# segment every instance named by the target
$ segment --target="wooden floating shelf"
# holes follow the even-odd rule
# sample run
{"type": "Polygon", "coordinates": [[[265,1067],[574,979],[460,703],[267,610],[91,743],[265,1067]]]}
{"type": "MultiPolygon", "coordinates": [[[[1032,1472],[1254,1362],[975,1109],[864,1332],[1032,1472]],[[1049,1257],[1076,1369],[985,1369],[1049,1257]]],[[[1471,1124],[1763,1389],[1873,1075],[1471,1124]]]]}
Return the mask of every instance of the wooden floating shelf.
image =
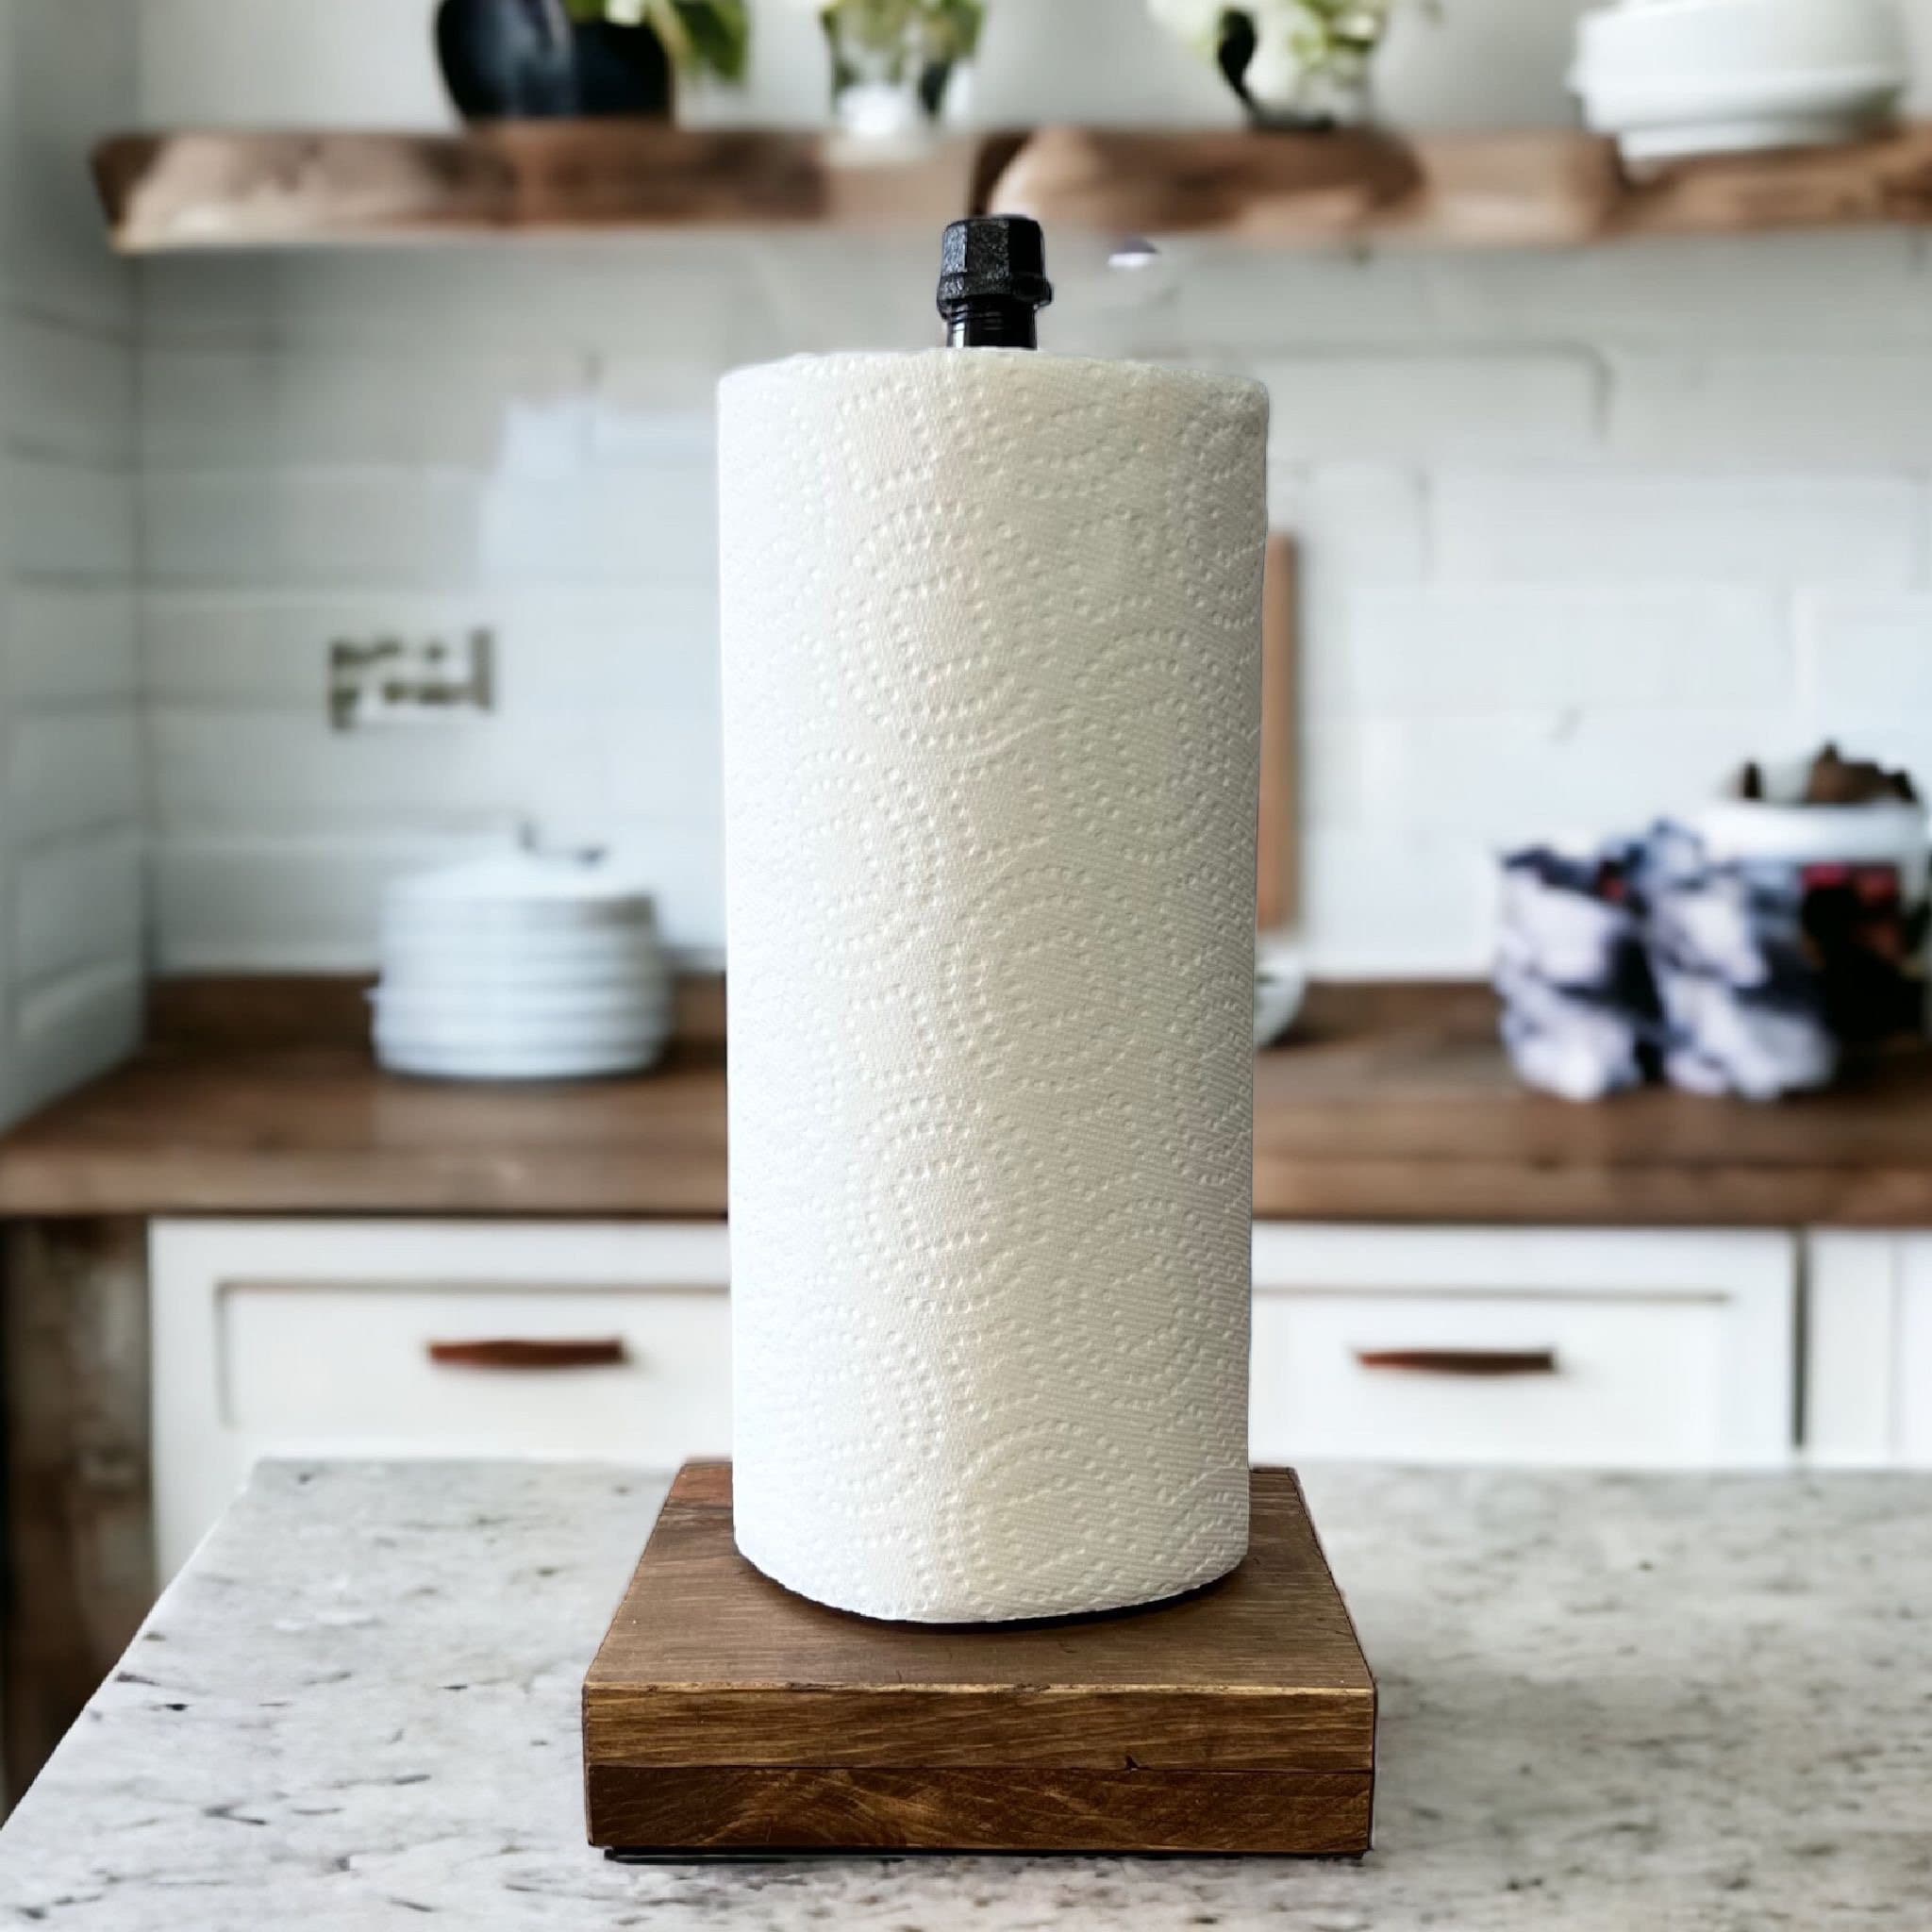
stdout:
{"type": "Polygon", "coordinates": [[[937,225],[969,211],[1014,212],[1108,234],[1208,234],[1278,248],[1389,243],[1485,249],[1583,247],[1638,236],[1696,236],[1932,223],[1932,124],[1850,146],[1697,159],[1629,180],[1608,142],[1571,131],[1433,136],[1411,142],[1368,132],[1311,135],[1065,128],[947,140],[910,153],[881,155],[815,133],[697,130],[625,122],[507,124],[459,134],[187,132],[118,136],[97,150],[95,171],[114,245],[126,255],[403,242],[508,233],[812,225],[852,228],[937,225]]]}

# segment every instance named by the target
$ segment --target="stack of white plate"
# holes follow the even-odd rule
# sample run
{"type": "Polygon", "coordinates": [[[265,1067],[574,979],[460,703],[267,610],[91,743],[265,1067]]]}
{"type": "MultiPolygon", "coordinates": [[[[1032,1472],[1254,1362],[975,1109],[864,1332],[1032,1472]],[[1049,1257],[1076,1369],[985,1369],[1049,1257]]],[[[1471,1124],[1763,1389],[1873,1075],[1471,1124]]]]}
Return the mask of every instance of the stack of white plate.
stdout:
{"type": "Polygon", "coordinates": [[[672,1024],[672,986],[649,893],[600,859],[520,854],[491,858],[402,880],[387,892],[381,916],[381,982],[374,996],[376,1058],[392,1071],[424,1076],[469,1080],[545,1080],[611,1075],[645,1069],[660,1055],[672,1024]]]}
{"type": "Polygon", "coordinates": [[[1655,162],[1698,154],[1830,143],[1859,138],[1892,114],[1910,76],[1907,46],[1893,0],[1624,0],[1583,18],[1572,84],[1594,130],[1616,137],[1626,160],[1655,162]]]}

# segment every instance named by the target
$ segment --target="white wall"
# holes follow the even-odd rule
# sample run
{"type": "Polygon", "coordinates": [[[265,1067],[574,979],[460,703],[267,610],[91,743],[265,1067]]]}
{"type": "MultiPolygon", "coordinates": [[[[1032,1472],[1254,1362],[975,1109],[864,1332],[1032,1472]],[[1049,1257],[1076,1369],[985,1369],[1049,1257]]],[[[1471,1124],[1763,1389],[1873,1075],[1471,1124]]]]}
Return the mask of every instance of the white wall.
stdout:
{"type": "Polygon", "coordinates": [[[138,1033],[142,976],[142,841],[145,801],[137,701],[132,282],[106,250],[84,168],[88,144],[100,128],[125,123],[135,108],[132,0],[6,0],[0,8],[0,475],[7,514],[0,521],[0,1122],[123,1057],[138,1033]]]}
{"type": "MultiPolygon", "coordinates": [[[[1496,258],[1264,258],[1187,250],[1168,294],[1134,309],[1091,272],[1067,275],[1049,345],[1174,357],[1262,375],[1276,395],[1275,509],[1309,544],[1309,939],[1322,970],[1363,974],[1478,971],[1485,962],[1491,850],[1546,829],[1633,824],[1692,801],[1744,755],[1793,753],[1826,731],[1932,769],[1932,272],[1918,236],[1880,233],[1496,258]]],[[[930,238],[860,248],[808,235],[154,265],[142,275],[142,511],[159,958],[168,968],[364,964],[377,883],[394,870],[502,837],[525,814],[568,832],[616,833],[661,880],[675,937],[701,953],[721,939],[708,391],[731,363],[797,349],[929,341],[930,238]],[[503,628],[507,667],[500,716],[428,736],[330,738],[322,718],[322,654],[338,631],[448,628],[478,620],[503,628]]],[[[409,0],[142,0],[150,119],[438,119],[442,113],[409,0]]],[[[979,104],[986,119],[1027,118],[1047,90],[1070,112],[1220,114],[1221,96],[1146,31],[1131,0],[1003,0],[979,104]]],[[[1448,26],[1409,25],[1387,91],[1422,117],[1546,120],[1558,111],[1567,0],[1446,0],[1448,26]]],[[[818,82],[768,43],[757,112],[809,111],[818,82]]]]}

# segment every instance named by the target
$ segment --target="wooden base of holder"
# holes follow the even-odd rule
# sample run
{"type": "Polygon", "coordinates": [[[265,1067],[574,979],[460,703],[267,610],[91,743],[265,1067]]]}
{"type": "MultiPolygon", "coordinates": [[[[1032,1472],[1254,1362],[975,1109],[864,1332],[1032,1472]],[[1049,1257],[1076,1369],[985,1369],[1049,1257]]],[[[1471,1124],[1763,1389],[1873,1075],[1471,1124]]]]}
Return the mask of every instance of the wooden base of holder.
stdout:
{"type": "Polygon", "coordinates": [[[632,1854],[830,1852],[1161,1853],[1359,1856],[1370,1847],[1374,1774],[1375,1688],[1291,1472],[1256,1472],[1252,1556],[1234,1576],[1189,1598],[1143,1611],[1010,1626],[941,1627],[868,1623],[788,1593],[740,1557],[733,1541],[729,1465],[693,1464],[682,1471],[584,1688],[584,1743],[591,1841],[632,1854]]]}

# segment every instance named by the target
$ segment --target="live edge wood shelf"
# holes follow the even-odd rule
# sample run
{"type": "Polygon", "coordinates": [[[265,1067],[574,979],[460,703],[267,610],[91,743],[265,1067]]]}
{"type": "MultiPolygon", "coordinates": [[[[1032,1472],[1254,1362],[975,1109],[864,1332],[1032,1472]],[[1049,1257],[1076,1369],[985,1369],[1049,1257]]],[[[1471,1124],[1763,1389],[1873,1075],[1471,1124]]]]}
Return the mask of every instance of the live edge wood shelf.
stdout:
{"type": "Polygon", "coordinates": [[[1318,135],[1059,128],[944,140],[914,152],[877,157],[829,135],[767,130],[699,130],[625,122],[505,124],[461,133],[185,131],[117,136],[96,151],[96,176],[114,244],[127,255],[413,242],[525,232],[816,225],[851,228],[935,225],[974,210],[1014,212],[1112,235],[1204,233],[1279,247],[1389,242],[1489,249],[1581,247],[1636,236],[1696,236],[1932,221],[1932,125],[1851,146],[1698,159],[1632,181],[1607,142],[1566,129],[1399,140],[1369,132],[1318,135]]]}

